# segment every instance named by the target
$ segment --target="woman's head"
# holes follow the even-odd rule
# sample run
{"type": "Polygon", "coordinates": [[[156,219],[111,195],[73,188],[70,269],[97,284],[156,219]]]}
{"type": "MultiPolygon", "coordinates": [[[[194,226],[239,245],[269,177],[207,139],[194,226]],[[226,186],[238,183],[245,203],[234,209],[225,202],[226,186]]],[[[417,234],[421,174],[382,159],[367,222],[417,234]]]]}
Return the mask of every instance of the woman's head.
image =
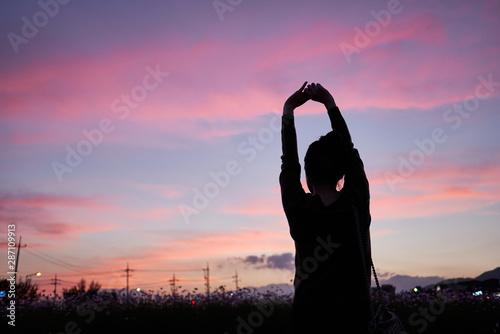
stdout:
{"type": "Polygon", "coordinates": [[[315,185],[328,186],[335,189],[338,182],[345,175],[345,160],[347,144],[340,134],[334,131],[330,131],[327,135],[321,137],[310,145],[304,159],[304,165],[308,187],[312,193],[315,185]]]}

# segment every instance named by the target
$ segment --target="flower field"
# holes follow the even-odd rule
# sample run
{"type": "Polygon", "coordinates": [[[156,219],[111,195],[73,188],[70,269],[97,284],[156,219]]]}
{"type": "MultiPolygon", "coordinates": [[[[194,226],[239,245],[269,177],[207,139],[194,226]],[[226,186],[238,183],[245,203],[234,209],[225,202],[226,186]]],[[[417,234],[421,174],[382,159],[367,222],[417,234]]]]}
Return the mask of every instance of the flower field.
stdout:
{"type": "MultiPolygon", "coordinates": [[[[120,333],[205,333],[229,334],[287,333],[290,316],[292,296],[278,291],[274,291],[262,294],[250,289],[241,289],[237,291],[226,291],[221,287],[208,298],[206,294],[185,293],[181,295],[171,295],[152,293],[135,293],[128,298],[120,294],[102,291],[97,294],[83,294],[55,301],[51,298],[41,296],[35,301],[23,301],[16,304],[15,327],[8,325],[7,298],[1,298],[1,333],[45,333],[49,334],[120,333]]],[[[500,333],[500,298],[494,296],[448,293],[423,293],[403,292],[393,296],[385,295],[391,307],[400,317],[408,333],[465,333],[469,334],[500,333]]]]}

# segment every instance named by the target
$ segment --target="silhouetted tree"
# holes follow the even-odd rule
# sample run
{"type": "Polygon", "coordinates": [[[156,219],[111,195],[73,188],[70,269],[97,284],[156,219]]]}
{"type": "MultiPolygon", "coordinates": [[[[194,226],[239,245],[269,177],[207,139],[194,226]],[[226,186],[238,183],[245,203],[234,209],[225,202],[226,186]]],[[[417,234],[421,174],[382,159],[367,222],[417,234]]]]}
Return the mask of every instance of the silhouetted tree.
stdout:
{"type": "MultiPolygon", "coordinates": [[[[15,300],[27,300],[32,301],[38,299],[38,284],[34,284],[30,281],[32,280],[28,280],[24,282],[17,282],[15,289],[15,300]]],[[[6,279],[0,279],[0,291],[5,291],[7,297],[9,296],[10,290],[10,282],[6,279]]]]}
{"type": "Polygon", "coordinates": [[[92,281],[91,282],[87,291],[86,286],[86,280],[82,278],[77,284],[69,289],[63,289],[63,297],[66,298],[83,294],[87,294],[91,295],[93,294],[97,294],[97,293],[101,287],[101,286],[98,282],[92,281]]]}
{"type": "Polygon", "coordinates": [[[98,282],[92,281],[91,282],[88,289],[86,293],[89,294],[97,294],[97,293],[101,288],[102,286],[98,282]]]}

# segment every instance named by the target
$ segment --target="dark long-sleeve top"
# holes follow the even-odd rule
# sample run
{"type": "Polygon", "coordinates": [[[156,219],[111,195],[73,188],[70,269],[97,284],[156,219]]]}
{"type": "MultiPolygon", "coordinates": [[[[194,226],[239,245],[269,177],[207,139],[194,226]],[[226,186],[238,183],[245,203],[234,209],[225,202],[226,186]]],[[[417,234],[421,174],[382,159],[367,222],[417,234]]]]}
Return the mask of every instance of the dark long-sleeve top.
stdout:
{"type": "MultiPolygon", "coordinates": [[[[326,316],[328,321],[348,317],[352,313],[345,313],[347,308],[358,308],[363,320],[367,318],[367,306],[365,277],[362,269],[353,211],[353,204],[358,208],[365,252],[367,273],[370,273],[370,246],[369,227],[371,219],[369,209],[369,187],[363,164],[358,152],[354,147],[346,124],[338,108],[327,110],[333,130],[338,132],[348,143],[348,152],[346,156],[344,185],[337,200],[331,205],[325,206],[319,197],[305,192],[300,181],[301,168],[298,155],[296,133],[293,115],[282,115],[282,146],[283,152],[280,179],[282,202],[296,250],[295,263],[296,271],[294,283],[295,288],[294,303],[294,317],[316,317],[319,321],[326,316]]],[[[302,320],[295,318],[296,325],[302,320]]]]}

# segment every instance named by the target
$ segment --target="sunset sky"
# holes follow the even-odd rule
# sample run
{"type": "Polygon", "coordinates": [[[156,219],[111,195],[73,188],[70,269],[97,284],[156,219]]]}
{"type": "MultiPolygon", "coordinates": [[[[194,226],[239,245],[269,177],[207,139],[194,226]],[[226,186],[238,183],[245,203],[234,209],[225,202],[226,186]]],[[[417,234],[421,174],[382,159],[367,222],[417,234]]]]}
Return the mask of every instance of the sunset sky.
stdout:
{"type": "MultiPolygon", "coordinates": [[[[258,286],[274,283],[291,283],[294,247],[280,201],[278,177],[281,163],[280,119],[283,103],[304,81],[319,82],[331,92],[344,115],[365,165],[371,192],[373,261],[384,278],[396,274],[415,276],[472,277],[500,266],[500,1],[379,0],[375,1],[250,1],[238,0],[152,1],[19,1],[9,0],[0,2],[0,210],[1,276],[7,276],[7,225],[15,224],[16,237],[23,236],[19,268],[20,277],[40,271],[43,277],[35,278],[45,290],[54,289],[49,283],[56,273],[66,287],[82,278],[98,280],[105,288],[124,288],[127,261],[132,269],[131,288],[168,289],[173,273],[183,288],[204,290],[203,269],[209,262],[212,289],[223,284],[234,289],[233,275],[237,269],[241,286],[258,286]]],[[[330,130],[324,106],[310,102],[295,111],[300,159],[310,143],[330,130]]]]}

